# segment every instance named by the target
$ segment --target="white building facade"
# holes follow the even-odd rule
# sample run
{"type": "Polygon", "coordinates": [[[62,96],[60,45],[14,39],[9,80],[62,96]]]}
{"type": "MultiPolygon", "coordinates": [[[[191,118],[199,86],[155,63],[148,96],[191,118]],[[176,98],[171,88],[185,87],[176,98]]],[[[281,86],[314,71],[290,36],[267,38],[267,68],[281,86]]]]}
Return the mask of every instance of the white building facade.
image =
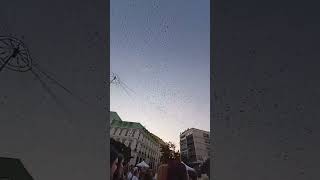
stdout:
{"type": "MultiPolygon", "coordinates": [[[[140,123],[123,121],[117,118],[113,118],[111,124],[110,137],[117,141],[121,142],[131,149],[131,154],[132,158],[129,163],[131,165],[135,165],[143,161],[145,161],[149,165],[151,169],[155,169],[155,171],[160,164],[161,151],[160,153],[162,140],[145,129],[140,123]]],[[[119,117],[116,113],[110,116],[119,117]]]]}
{"type": "Polygon", "coordinates": [[[192,128],[190,128],[180,134],[180,146],[181,156],[182,160],[189,161],[187,162],[198,164],[202,163],[210,157],[210,132],[198,129],[192,128]]]}

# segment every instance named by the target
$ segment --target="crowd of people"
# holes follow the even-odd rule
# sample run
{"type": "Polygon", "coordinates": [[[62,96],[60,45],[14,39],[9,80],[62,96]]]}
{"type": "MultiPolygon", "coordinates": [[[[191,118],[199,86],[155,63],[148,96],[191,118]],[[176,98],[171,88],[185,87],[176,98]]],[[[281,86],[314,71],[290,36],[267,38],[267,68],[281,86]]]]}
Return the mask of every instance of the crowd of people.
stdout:
{"type": "Polygon", "coordinates": [[[116,148],[111,147],[110,156],[110,166],[111,180],[197,180],[197,177],[196,173],[187,171],[186,167],[183,163],[178,160],[171,160],[167,163],[163,164],[158,167],[158,171],[156,172],[147,168],[141,168],[130,165],[124,159],[123,155],[117,152],[116,148]]]}

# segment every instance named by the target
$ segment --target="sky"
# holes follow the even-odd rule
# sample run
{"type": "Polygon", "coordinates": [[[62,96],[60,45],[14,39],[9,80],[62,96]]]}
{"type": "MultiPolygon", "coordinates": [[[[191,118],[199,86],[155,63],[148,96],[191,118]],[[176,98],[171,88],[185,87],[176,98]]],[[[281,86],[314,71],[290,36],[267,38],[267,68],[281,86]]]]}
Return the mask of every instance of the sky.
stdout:
{"type": "Polygon", "coordinates": [[[110,111],[116,111],[124,121],[140,122],[150,131],[164,140],[174,142],[179,149],[179,134],[188,128],[197,128],[209,131],[210,127],[210,38],[210,11],[209,0],[200,0],[196,1],[186,0],[111,0],[110,34],[111,38],[110,51],[111,72],[116,73],[126,88],[116,84],[111,84],[110,95],[110,111]]]}
{"type": "MultiPolygon", "coordinates": [[[[214,115],[210,124],[214,131],[214,155],[213,161],[214,173],[211,179],[238,180],[299,180],[303,179],[318,180],[320,152],[319,109],[320,96],[319,45],[320,40],[319,5],[306,2],[283,1],[273,0],[264,1],[242,0],[214,0],[213,5],[213,32],[211,38],[213,45],[213,84],[215,95],[210,108],[214,115]]],[[[0,157],[18,157],[35,179],[105,179],[107,146],[105,130],[107,117],[104,108],[108,101],[106,81],[108,75],[106,65],[107,50],[106,35],[108,18],[105,1],[96,0],[86,1],[71,1],[7,0],[0,8],[0,34],[13,36],[23,41],[28,48],[33,60],[74,93],[89,102],[89,106],[81,103],[42,74],[42,78],[62,103],[57,103],[32,72],[17,72],[4,68],[0,74],[0,139],[0,157]]],[[[111,8],[111,67],[136,94],[131,91],[131,98],[121,87],[111,86],[111,110],[117,111],[124,120],[145,122],[146,127],[164,139],[174,139],[177,130],[188,127],[186,119],[204,119],[210,114],[205,108],[209,96],[201,96],[207,92],[209,63],[196,63],[209,61],[205,43],[209,44],[208,25],[208,15],[204,16],[205,8],[209,9],[208,3],[199,0],[190,6],[190,0],[185,0],[185,5],[177,9],[173,1],[131,1],[122,6],[120,1],[111,2],[120,4],[111,8]],[[141,25],[136,25],[156,19],[156,23],[147,30],[141,25]],[[141,6],[151,6],[161,2],[158,7],[144,10],[141,6]],[[162,21],[168,23],[168,29],[164,28],[162,21]],[[134,41],[134,37],[139,37],[140,41],[134,41]],[[189,41],[196,42],[192,46],[189,41]],[[146,45],[144,40],[151,43],[146,45]]],[[[201,128],[209,128],[208,124],[197,124],[201,128]]]]}

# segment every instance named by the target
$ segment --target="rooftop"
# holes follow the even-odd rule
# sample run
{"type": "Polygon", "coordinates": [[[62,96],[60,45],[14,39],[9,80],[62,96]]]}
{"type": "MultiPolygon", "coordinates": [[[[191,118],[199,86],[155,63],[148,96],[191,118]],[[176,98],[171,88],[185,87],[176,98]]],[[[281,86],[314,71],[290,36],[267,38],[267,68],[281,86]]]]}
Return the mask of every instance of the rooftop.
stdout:
{"type": "Polygon", "coordinates": [[[187,129],[181,133],[179,134],[181,135],[187,132],[194,131],[199,131],[210,134],[210,132],[208,131],[203,130],[195,128],[189,128],[187,129]]]}
{"type": "Polygon", "coordinates": [[[121,121],[122,121],[120,117],[116,112],[112,111],[110,111],[110,121],[116,120],[121,121]]]}
{"type": "Polygon", "coordinates": [[[111,122],[112,120],[111,125],[112,127],[129,128],[138,129],[142,129],[145,133],[148,136],[155,141],[161,144],[165,143],[164,142],[163,140],[150,132],[142,125],[138,122],[133,122],[125,121],[121,120],[121,119],[116,112],[112,112],[111,110],[110,114],[111,122]]]}

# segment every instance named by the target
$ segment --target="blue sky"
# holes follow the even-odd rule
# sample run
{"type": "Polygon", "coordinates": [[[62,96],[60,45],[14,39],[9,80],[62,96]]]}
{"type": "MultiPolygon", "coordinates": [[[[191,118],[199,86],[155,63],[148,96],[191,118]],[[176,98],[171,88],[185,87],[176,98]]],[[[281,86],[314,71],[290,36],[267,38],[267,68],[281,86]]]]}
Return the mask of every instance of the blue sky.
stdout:
{"type": "Polygon", "coordinates": [[[123,120],[139,122],[156,135],[166,141],[173,141],[179,148],[179,135],[183,130],[193,127],[205,130],[210,130],[210,79],[209,75],[210,53],[210,0],[199,0],[195,1],[185,0],[111,0],[111,72],[116,73],[128,88],[117,85],[111,85],[111,110],[117,112],[123,120]]]}

